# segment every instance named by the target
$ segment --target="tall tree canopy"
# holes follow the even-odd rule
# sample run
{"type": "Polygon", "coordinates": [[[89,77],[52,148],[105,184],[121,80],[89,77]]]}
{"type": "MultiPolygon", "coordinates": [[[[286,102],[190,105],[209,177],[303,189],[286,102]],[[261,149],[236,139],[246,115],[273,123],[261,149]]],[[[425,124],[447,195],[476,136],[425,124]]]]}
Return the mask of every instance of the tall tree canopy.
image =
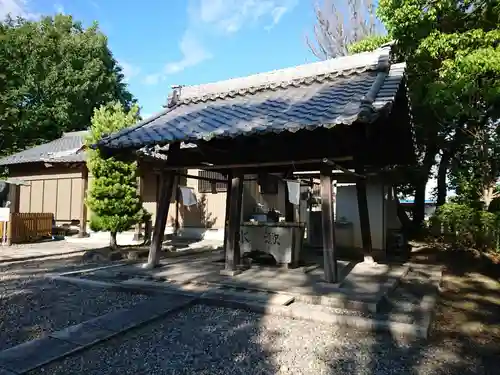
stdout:
{"type": "Polygon", "coordinates": [[[68,15],[57,15],[53,17],[46,17],[37,22],[10,18],[0,22],[0,154],[4,155],[57,138],[65,131],[88,129],[95,108],[112,101],[118,101],[128,109],[133,101],[132,95],[128,92],[121,69],[108,48],[107,39],[99,30],[97,24],[85,29],[81,24],[68,15]]]}
{"type": "MultiPolygon", "coordinates": [[[[416,138],[417,164],[404,172],[408,183],[399,190],[415,196],[413,219],[416,228],[420,227],[424,218],[426,184],[433,168],[438,162],[438,179],[437,200],[439,206],[446,201],[447,183],[449,176],[454,188],[463,191],[467,190],[469,197],[474,196],[486,206],[498,195],[495,185],[500,175],[499,87],[500,83],[499,45],[500,41],[500,2],[496,0],[379,0],[376,14],[392,39],[396,41],[394,51],[395,59],[407,62],[407,80],[412,107],[416,138]]],[[[345,54],[371,50],[386,42],[389,37],[377,35],[374,31],[374,3],[350,0],[347,6],[342,7],[325,0],[322,7],[316,6],[317,23],[315,29],[317,48],[311,47],[313,53],[322,58],[330,58],[345,54]]]]}
{"type": "Polygon", "coordinates": [[[415,204],[414,219],[417,226],[423,221],[425,188],[432,167],[439,159],[438,178],[438,205],[445,202],[447,187],[446,177],[450,172],[450,166],[466,163],[468,167],[461,170],[474,171],[476,181],[483,181],[476,187],[482,189],[500,176],[493,170],[494,164],[487,165],[485,161],[497,153],[495,146],[498,121],[499,65],[499,38],[500,4],[494,0],[440,0],[430,2],[426,0],[380,0],[377,13],[390,34],[397,40],[396,51],[398,58],[407,61],[408,83],[414,116],[419,162],[412,174],[412,184],[415,190],[415,204]],[[481,143],[481,152],[474,152],[481,143]]]}

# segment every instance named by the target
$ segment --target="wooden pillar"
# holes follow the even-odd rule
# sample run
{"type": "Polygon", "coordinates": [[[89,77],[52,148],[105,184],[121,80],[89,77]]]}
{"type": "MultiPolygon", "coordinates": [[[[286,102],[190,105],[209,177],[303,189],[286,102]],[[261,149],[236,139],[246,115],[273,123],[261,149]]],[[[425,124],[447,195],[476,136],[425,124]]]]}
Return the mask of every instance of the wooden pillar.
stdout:
{"type": "Polygon", "coordinates": [[[294,204],[292,204],[289,200],[289,193],[287,181],[283,180],[284,186],[285,192],[284,190],[285,208],[285,221],[288,222],[295,222],[295,209],[294,204]]]}
{"type": "Polygon", "coordinates": [[[82,171],[81,195],[80,223],[78,237],[88,237],[87,228],[87,210],[86,201],[88,186],[88,167],[84,164],[82,171]]]}
{"type": "MultiPolygon", "coordinates": [[[[361,232],[364,257],[365,262],[373,262],[372,242],[369,215],[367,194],[366,179],[358,177],[356,181],[356,188],[358,205],[358,209],[360,221],[360,226],[361,232]]],[[[357,174],[363,174],[363,169],[357,166],[356,171],[357,174]]]]}
{"type": "MultiPolygon", "coordinates": [[[[137,188],[138,194],[142,202],[143,194],[143,187],[144,183],[143,182],[143,178],[142,174],[139,169],[139,172],[138,170],[139,175],[137,178],[137,188]]],[[[142,222],[138,222],[135,227],[134,237],[132,238],[136,241],[139,241],[142,229],[142,222]]]]}
{"type": "Polygon", "coordinates": [[[324,265],[324,277],[326,282],[330,283],[334,283],[338,282],[336,251],[336,246],[333,216],[332,193],[332,174],[331,167],[328,167],[321,170],[320,180],[322,207],[322,227],[323,243],[324,265]]]}
{"type": "Polygon", "coordinates": [[[174,236],[178,236],[179,228],[180,228],[179,219],[179,212],[180,192],[180,187],[179,189],[181,176],[179,174],[176,179],[175,194],[175,213],[174,232],[174,236]]]}
{"type": "Polygon", "coordinates": [[[240,263],[240,251],[239,244],[240,230],[243,188],[243,174],[239,171],[233,171],[231,181],[230,189],[229,216],[225,254],[225,269],[221,273],[225,275],[235,275],[239,272],[237,268],[240,263]]]}
{"type": "Polygon", "coordinates": [[[224,258],[225,260],[225,255],[227,243],[228,234],[229,226],[230,211],[231,197],[231,191],[232,177],[233,175],[231,170],[227,174],[226,195],[225,219],[224,222],[224,239],[223,244],[224,254],[224,258]]]}
{"type": "MultiPolygon", "coordinates": [[[[148,261],[142,268],[151,269],[159,265],[159,257],[162,246],[166,224],[168,219],[168,214],[171,200],[177,179],[174,171],[163,171],[160,180],[157,205],[157,209],[152,239],[149,252],[148,261]]],[[[170,144],[167,164],[171,165],[176,163],[178,159],[178,155],[180,148],[179,142],[174,144],[170,144]]]]}
{"type": "Polygon", "coordinates": [[[160,191],[159,195],[158,210],[156,213],[155,221],[152,239],[149,252],[148,261],[144,266],[144,268],[153,268],[157,266],[159,262],[159,253],[162,248],[164,233],[168,217],[168,213],[176,178],[174,172],[170,171],[168,172],[164,172],[161,176],[160,191]]]}

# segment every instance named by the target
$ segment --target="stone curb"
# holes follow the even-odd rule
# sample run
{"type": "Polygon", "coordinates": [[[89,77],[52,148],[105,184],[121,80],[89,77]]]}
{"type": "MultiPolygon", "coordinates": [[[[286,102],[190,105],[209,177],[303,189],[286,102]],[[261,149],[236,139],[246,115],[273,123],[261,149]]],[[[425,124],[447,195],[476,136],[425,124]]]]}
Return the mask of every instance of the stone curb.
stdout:
{"type": "MultiPolygon", "coordinates": [[[[427,338],[431,319],[429,316],[433,308],[431,296],[426,296],[424,308],[420,307],[427,320],[421,323],[409,323],[387,320],[375,319],[349,315],[342,315],[324,312],[315,312],[311,315],[311,311],[296,308],[293,304],[288,306],[270,305],[246,301],[239,301],[233,298],[229,294],[228,298],[222,299],[215,296],[211,296],[202,284],[198,285],[199,289],[190,293],[175,286],[171,285],[161,285],[159,282],[136,279],[132,279],[127,283],[130,287],[135,286],[140,289],[145,288],[160,290],[168,294],[175,293],[198,295],[198,303],[216,307],[222,307],[245,310],[265,315],[274,315],[289,318],[346,326],[368,331],[389,332],[393,334],[409,336],[417,338],[427,338]]],[[[294,300],[298,300],[296,295],[294,300]]]]}
{"type": "Polygon", "coordinates": [[[429,334],[434,316],[437,303],[438,302],[440,285],[442,281],[443,268],[441,267],[435,274],[431,276],[431,282],[433,286],[433,291],[430,293],[424,296],[419,306],[419,308],[422,314],[422,319],[420,325],[425,335],[424,337],[427,338],[429,334]]]}
{"type": "Polygon", "coordinates": [[[114,311],[52,333],[46,337],[29,341],[0,352],[0,374],[23,374],[90,347],[127,331],[140,327],[153,321],[189,307],[196,303],[196,298],[182,297],[183,301],[150,300],[138,304],[131,308],[114,311]]]}
{"type": "MultiPolygon", "coordinates": [[[[379,301],[378,297],[374,297],[362,299],[352,299],[341,294],[336,297],[332,296],[322,296],[303,294],[294,294],[296,301],[316,305],[322,305],[332,307],[337,307],[347,309],[351,309],[368,312],[376,312],[379,301]]],[[[134,285],[142,287],[149,287],[157,289],[163,288],[176,290],[182,293],[187,289],[191,288],[195,289],[199,287],[200,291],[204,287],[206,289],[211,288],[215,290],[224,289],[228,291],[233,288],[238,288],[237,286],[229,284],[221,284],[201,281],[200,279],[195,282],[187,281],[180,283],[151,279],[132,278],[119,284],[122,285],[134,285]]],[[[256,287],[244,288],[244,289],[258,293],[272,293],[282,295],[290,295],[290,292],[280,291],[272,291],[256,287]]]]}
{"type": "MultiPolygon", "coordinates": [[[[227,299],[215,298],[205,293],[210,286],[205,283],[193,284],[191,290],[186,290],[187,285],[167,285],[154,281],[138,279],[132,279],[119,283],[114,283],[66,277],[56,277],[56,279],[85,285],[133,291],[151,292],[165,294],[173,294],[194,297],[198,297],[197,302],[213,306],[241,309],[257,313],[275,315],[289,318],[320,322],[330,324],[336,324],[369,331],[384,331],[395,334],[427,339],[432,321],[432,314],[437,301],[437,289],[424,297],[417,309],[423,317],[420,321],[409,323],[347,315],[341,315],[324,312],[315,312],[315,314],[292,305],[287,306],[271,305],[246,301],[238,301],[233,298],[227,299]]],[[[433,284],[439,283],[442,271],[432,276],[433,284]]],[[[295,301],[302,301],[296,295],[295,301]]]]}
{"type": "Polygon", "coordinates": [[[207,305],[217,307],[235,308],[265,315],[272,315],[281,317],[336,325],[350,327],[366,331],[387,332],[396,335],[401,335],[419,338],[426,338],[426,332],[422,330],[420,326],[415,324],[368,318],[356,316],[343,315],[321,312],[314,312],[314,314],[303,309],[295,308],[291,304],[290,306],[268,305],[259,304],[235,301],[222,300],[218,299],[208,298],[202,296],[198,302],[207,305]]]}
{"type": "Polygon", "coordinates": [[[96,271],[114,268],[126,265],[130,265],[135,263],[138,261],[133,261],[124,259],[126,260],[124,260],[116,261],[109,265],[101,266],[89,269],[80,270],[72,271],[61,273],[55,274],[58,276],[63,276],[78,275],[82,273],[94,272],[96,271]]]}

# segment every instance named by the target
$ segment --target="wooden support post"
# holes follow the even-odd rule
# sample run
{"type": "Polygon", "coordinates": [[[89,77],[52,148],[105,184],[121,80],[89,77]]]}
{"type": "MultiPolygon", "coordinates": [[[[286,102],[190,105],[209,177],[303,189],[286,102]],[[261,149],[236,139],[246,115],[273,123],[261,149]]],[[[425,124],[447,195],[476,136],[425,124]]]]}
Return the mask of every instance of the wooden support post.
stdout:
{"type": "Polygon", "coordinates": [[[158,210],[156,214],[155,222],[152,239],[149,252],[148,261],[143,267],[149,269],[156,267],[159,262],[159,253],[162,248],[164,233],[167,221],[169,208],[176,179],[174,173],[175,172],[164,172],[161,177],[158,210]]]}
{"type": "Polygon", "coordinates": [[[289,196],[288,185],[286,181],[283,181],[284,186],[285,212],[284,214],[286,223],[287,222],[295,222],[295,209],[294,204],[292,204],[289,200],[289,196]]]}
{"type": "Polygon", "coordinates": [[[181,176],[177,174],[177,182],[175,185],[175,213],[174,232],[174,236],[178,236],[179,234],[179,230],[180,226],[179,221],[179,202],[181,199],[181,191],[178,186],[181,186],[181,176]]]}
{"type": "Polygon", "coordinates": [[[89,236],[87,232],[87,210],[86,201],[88,186],[88,167],[84,164],[82,171],[81,195],[81,202],[80,223],[78,237],[82,238],[89,236]]]}
{"type": "Polygon", "coordinates": [[[242,202],[243,188],[243,174],[239,171],[233,171],[232,176],[230,190],[230,206],[227,239],[225,253],[225,268],[221,273],[225,275],[235,275],[240,272],[237,268],[240,263],[240,252],[239,243],[242,202]]]}
{"type": "MultiPolygon", "coordinates": [[[[356,181],[356,188],[358,205],[358,209],[360,221],[360,226],[361,232],[364,257],[364,262],[373,262],[372,242],[369,215],[367,194],[366,179],[364,178],[358,178],[356,181]]],[[[362,168],[357,167],[355,172],[361,175],[363,172],[362,168]]]]}
{"type": "MultiPolygon", "coordinates": [[[[161,176],[158,198],[157,209],[153,234],[149,252],[148,261],[142,268],[151,269],[159,265],[159,257],[163,241],[165,229],[168,217],[168,213],[173,192],[176,187],[175,185],[177,181],[175,174],[175,171],[164,170],[161,176]]],[[[167,165],[176,163],[177,162],[180,145],[178,142],[170,145],[167,165]]]]}
{"type": "Polygon", "coordinates": [[[336,245],[333,218],[332,193],[332,173],[331,168],[322,168],[320,176],[321,197],[322,203],[322,225],[324,264],[324,277],[326,282],[330,283],[334,283],[338,282],[336,251],[336,245]]]}
{"type": "MultiPolygon", "coordinates": [[[[139,175],[137,178],[137,188],[138,194],[142,202],[143,190],[143,177],[140,171],[139,170],[139,175]]],[[[142,222],[138,222],[135,227],[135,230],[133,240],[135,241],[139,241],[140,239],[142,228],[142,222]]]]}
{"type": "Polygon", "coordinates": [[[227,175],[226,194],[225,220],[224,221],[224,239],[223,243],[224,255],[224,259],[226,258],[225,257],[227,242],[229,226],[230,211],[231,197],[231,193],[232,175],[233,177],[232,171],[229,171],[227,175]]]}

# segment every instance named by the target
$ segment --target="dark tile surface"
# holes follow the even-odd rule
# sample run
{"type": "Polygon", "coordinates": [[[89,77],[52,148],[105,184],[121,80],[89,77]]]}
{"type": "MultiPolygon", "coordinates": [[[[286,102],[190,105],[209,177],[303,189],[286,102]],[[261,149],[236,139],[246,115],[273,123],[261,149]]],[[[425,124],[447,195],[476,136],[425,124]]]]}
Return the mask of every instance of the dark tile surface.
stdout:
{"type": "Polygon", "coordinates": [[[17,375],[17,373],[12,372],[8,370],[1,368],[0,369],[0,375],[17,375]]]}

